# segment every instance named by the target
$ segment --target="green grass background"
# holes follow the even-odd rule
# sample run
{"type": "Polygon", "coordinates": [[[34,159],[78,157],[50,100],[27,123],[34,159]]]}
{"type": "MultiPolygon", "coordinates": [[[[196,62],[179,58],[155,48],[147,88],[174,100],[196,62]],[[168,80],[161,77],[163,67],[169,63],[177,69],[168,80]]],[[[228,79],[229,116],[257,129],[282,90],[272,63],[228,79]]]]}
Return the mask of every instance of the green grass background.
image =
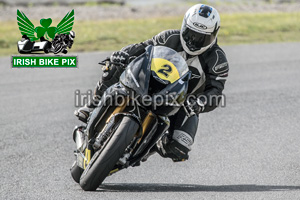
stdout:
{"type": "MultiPolygon", "coordinates": [[[[75,17],[75,23],[73,29],[76,33],[76,37],[74,45],[71,51],[75,52],[84,51],[104,51],[117,50],[128,44],[138,43],[152,37],[163,30],[170,29],[180,29],[182,20],[182,16],[178,17],[170,17],[146,19],[117,20],[93,21],[77,21],[75,17]]],[[[221,14],[221,28],[219,34],[219,44],[224,45],[278,42],[287,42],[300,41],[300,12],[294,12],[290,13],[251,13],[229,14],[221,14]]],[[[16,21],[8,21],[0,22],[0,56],[6,55],[17,54],[17,41],[21,39],[21,35],[16,21]]],[[[37,27],[40,21],[32,21],[37,27]]],[[[54,20],[52,26],[59,22],[54,20]]]]}

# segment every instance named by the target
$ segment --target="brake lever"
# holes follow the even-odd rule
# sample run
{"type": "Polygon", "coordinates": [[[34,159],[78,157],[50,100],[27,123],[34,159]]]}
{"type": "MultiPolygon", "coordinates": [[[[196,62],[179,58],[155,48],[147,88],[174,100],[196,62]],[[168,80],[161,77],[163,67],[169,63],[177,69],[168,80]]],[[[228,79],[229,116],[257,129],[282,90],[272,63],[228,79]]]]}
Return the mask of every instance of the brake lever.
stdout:
{"type": "Polygon", "coordinates": [[[104,65],[107,65],[107,62],[110,62],[110,58],[108,57],[102,61],[101,60],[98,64],[106,66],[104,65]]]}
{"type": "Polygon", "coordinates": [[[127,65],[117,62],[119,63],[115,62],[111,62],[110,59],[111,58],[106,58],[106,59],[98,63],[98,64],[103,65],[103,67],[107,68],[108,67],[112,65],[118,65],[123,67],[124,69],[126,66],[127,65]]]}

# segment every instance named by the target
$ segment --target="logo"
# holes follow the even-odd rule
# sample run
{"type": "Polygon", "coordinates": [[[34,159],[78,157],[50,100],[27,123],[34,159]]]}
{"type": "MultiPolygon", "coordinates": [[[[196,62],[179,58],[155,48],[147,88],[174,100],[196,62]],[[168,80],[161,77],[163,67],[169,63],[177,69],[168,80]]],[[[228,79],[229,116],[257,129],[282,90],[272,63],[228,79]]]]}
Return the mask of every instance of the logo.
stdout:
{"type": "MultiPolygon", "coordinates": [[[[35,26],[23,12],[17,9],[17,21],[18,27],[22,36],[21,40],[17,44],[18,52],[21,54],[30,54],[39,53],[37,54],[46,53],[46,54],[51,53],[57,54],[60,53],[67,54],[69,49],[73,46],[75,37],[75,33],[72,29],[74,24],[74,9],[67,13],[59,23],[55,26],[52,25],[52,18],[40,19],[40,26],[35,26]]],[[[37,67],[76,67],[77,60],[77,56],[32,56],[12,56],[12,68],[37,67]]]]}
{"type": "Polygon", "coordinates": [[[76,68],[77,66],[77,56],[12,56],[12,68],[76,68]]]}
{"type": "Polygon", "coordinates": [[[213,71],[218,74],[224,72],[228,70],[228,63],[226,62],[224,63],[223,63],[213,67],[213,71]]]}
{"type": "Polygon", "coordinates": [[[204,25],[196,22],[194,22],[193,25],[198,28],[203,29],[207,29],[207,26],[204,25]]]}
{"type": "Polygon", "coordinates": [[[199,13],[200,16],[207,18],[211,15],[212,11],[212,8],[206,5],[202,5],[200,8],[199,13]]]}
{"type": "Polygon", "coordinates": [[[19,53],[31,53],[37,51],[44,51],[44,53],[52,52],[56,54],[61,52],[67,54],[67,48],[71,48],[73,44],[75,36],[75,32],[72,29],[74,22],[74,10],[73,10],[66,14],[66,16],[59,22],[57,26],[51,26],[52,22],[52,18],[44,19],[40,19],[40,26],[35,27],[26,15],[22,11],[17,10],[17,18],[19,29],[22,35],[22,39],[18,43],[18,49],[19,53]],[[34,42],[38,40],[41,42],[34,42]]]}
{"type": "Polygon", "coordinates": [[[200,79],[202,77],[200,75],[192,74],[190,79],[200,79]]]}
{"type": "Polygon", "coordinates": [[[228,65],[228,61],[227,63],[226,58],[224,61],[225,56],[224,52],[220,50],[216,50],[216,52],[215,52],[217,57],[216,62],[212,69],[214,73],[219,74],[227,72],[229,68],[228,65]]]}

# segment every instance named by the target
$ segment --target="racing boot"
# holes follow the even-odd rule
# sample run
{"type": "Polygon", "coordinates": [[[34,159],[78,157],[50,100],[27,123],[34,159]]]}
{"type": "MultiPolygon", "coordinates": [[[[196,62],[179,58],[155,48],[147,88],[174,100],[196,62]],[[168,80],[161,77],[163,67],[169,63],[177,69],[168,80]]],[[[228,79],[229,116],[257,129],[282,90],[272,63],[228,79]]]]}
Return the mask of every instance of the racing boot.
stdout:
{"type": "Polygon", "coordinates": [[[188,157],[188,153],[191,149],[192,143],[193,145],[195,135],[197,131],[198,122],[198,118],[197,114],[187,118],[187,119],[179,129],[175,129],[172,134],[167,134],[163,135],[161,139],[157,142],[156,147],[156,152],[160,154],[161,156],[166,158],[170,158],[175,162],[183,161],[188,160],[189,156],[188,157]]]}
{"type": "Polygon", "coordinates": [[[95,102],[94,100],[89,102],[83,107],[79,108],[79,109],[74,111],[74,115],[78,117],[79,120],[85,123],[87,123],[90,113],[95,109],[97,104],[96,105],[96,100],[95,102]]]}
{"type": "Polygon", "coordinates": [[[187,145],[184,145],[178,141],[170,137],[170,135],[165,135],[157,142],[156,149],[157,153],[159,153],[162,157],[166,158],[170,158],[175,162],[184,161],[188,159],[189,158],[188,153],[191,150],[190,145],[191,145],[193,141],[190,140],[189,143],[191,144],[187,145]]]}
{"type": "Polygon", "coordinates": [[[103,94],[108,87],[103,82],[102,84],[100,80],[97,84],[96,88],[95,88],[92,100],[86,104],[86,105],[82,107],[77,110],[75,110],[74,115],[78,117],[79,120],[85,123],[87,123],[90,113],[92,113],[92,112],[97,106],[98,105],[103,94]]]}

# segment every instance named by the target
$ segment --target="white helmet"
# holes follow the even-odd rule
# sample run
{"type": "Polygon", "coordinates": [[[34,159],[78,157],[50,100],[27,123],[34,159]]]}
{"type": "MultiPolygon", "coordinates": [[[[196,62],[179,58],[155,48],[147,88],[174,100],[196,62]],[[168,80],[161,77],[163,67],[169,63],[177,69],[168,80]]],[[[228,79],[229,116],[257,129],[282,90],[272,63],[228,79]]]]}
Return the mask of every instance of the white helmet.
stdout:
{"type": "Polygon", "coordinates": [[[213,7],[201,4],[197,4],[189,9],[186,13],[184,17],[181,29],[180,36],[181,43],[184,49],[188,54],[193,55],[198,55],[202,53],[212,46],[216,41],[217,36],[220,26],[220,17],[218,11],[213,7]]]}

